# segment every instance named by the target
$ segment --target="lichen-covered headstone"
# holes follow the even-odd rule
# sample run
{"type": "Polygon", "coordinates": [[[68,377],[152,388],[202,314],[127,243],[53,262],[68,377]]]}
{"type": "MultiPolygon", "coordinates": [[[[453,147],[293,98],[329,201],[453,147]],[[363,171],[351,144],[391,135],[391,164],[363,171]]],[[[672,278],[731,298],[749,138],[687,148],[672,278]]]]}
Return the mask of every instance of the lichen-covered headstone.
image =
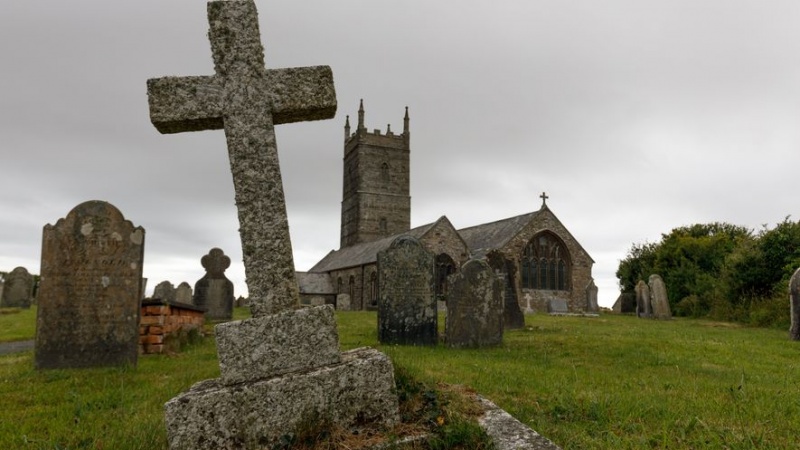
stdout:
{"type": "Polygon", "coordinates": [[[660,275],[654,274],[649,277],[648,283],[650,290],[650,297],[652,308],[652,312],[653,318],[665,320],[672,318],[666,286],[660,275]]]}
{"type": "Polygon", "coordinates": [[[513,261],[507,258],[500,251],[492,251],[487,254],[487,261],[494,270],[496,274],[500,275],[504,280],[503,323],[504,329],[518,329],[524,327],[524,315],[519,305],[516,293],[515,284],[516,267],[513,261]]]}
{"type": "Polygon", "coordinates": [[[35,366],[39,369],[123,365],[136,364],[138,345],[145,230],[126,220],[117,208],[105,201],[88,201],[77,206],[54,225],[45,225],[43,233],[40,286],[38,293],[38,304],[35,352],[35,366]]]}
{"type": "Polygon", "coordinates": [[[448,302],[445,333],[447,345],[451,347],[482,347],[502,344],[503,334],[503,303],[504,279],[496,275],[494,271],[487,262],[480,260],[470,260],[456,273],[449,277],[450,289],[448,297],[448,302]]]}
{"type": "Polygon", "coordinates": [[[206,309],[205,318],[213,320],[227,320],[232,318],[234,301],[234,287],[232,282],[226,277],[224,273],[231,263],[230,259],[220,248],[212,248],[209,253],[201,258],[201,265],[206,269],[206,273],[195,285],[193,303],[197,306],[206,309]]]}
{"type": "Polygon", "coordinates": [[[191,286],[186,282],[181,282],[175,290],[175,302],[186,304],[193,304],[193,292],[191,286]]]}
{"type": "Polygon", "coordinates": [[[5,285],[3,291],[1,306],[6,307],[30,308],[32,300],[33,284],[33,277],[25,267],[15,267],[6,277],[5,285]]]}
{"type": "Polygon", "coordinates": [[[436,345],[438,341],[437,323],[438,319],[436,299],[434,293],[434,256],[426,250],[418,240],[410,236],[400,236],[393,241],[387,249],[378,253],[377,260],[380,291],[378,306],[378,338],[381,343],[388,344],[421,345],[436,345]]]}
{"type": "Polygon", "coordinates": [[[650,287],[643,280],[639,280],[635,288],[636,300],[636,312],[638,317],[648,318],[652,317],[652,304],[650,287]]]}
{"type": "Polygon", "coordinates": [[[789,284],[790,309],[791,321],[790,331],[789,335],[791,340],[800,340],[800,267],[794,273],[790,279],[789,284]]]}
{"type": "Polygon", "coordinates": [[[155,299],[159,299],[167,303],[171,303],[175,301],[175,288],[171,282],[167,281],[162,281],[155,287],[152,298],[155,299]]]}

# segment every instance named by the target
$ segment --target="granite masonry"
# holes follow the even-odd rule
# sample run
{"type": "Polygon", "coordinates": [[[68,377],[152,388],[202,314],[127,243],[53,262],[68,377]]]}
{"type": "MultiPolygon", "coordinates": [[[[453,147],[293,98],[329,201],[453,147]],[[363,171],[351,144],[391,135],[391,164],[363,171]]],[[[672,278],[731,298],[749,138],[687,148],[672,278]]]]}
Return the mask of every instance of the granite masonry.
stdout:
{"type": "Polygon", "coordinates": [[[252,319],[218,324],[215,330],[221,377],[201,382],[165,404],[165,418],[170,449],[272,448],[304,421],[318,420],[348,428],[369,422],[389,426],[400,420],[391,361],[377,350],[363,348],[340,354],[332,305],[299,309],[299,292],[296,279],[273,124],[331,118],[336,111],[336,99],[330,67],[265,70],[256,7],[252,0],[209,1],[208,5],[209,35],[217,75],[201,77],[163,78],[148,81],[151,120],[162,133],[224,128],[233,178],[252,319]]]}

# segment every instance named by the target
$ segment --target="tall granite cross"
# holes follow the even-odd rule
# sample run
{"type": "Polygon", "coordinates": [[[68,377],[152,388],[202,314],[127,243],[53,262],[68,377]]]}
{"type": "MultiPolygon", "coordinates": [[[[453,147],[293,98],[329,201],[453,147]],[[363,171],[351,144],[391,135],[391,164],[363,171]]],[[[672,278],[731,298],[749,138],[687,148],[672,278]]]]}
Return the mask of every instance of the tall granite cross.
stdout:
{"type": "Polygon", "coordinates": [[[327,66],[266,70],[259,32],[256,7],[253,0],[218,0],[208,2],[209,34],[216,74],[211,76],[169,77],[147,80],[151,121],[162,134],[224,128],[234,183],[246,277],[253,316],[258,317],[291,308],[299,303],[299,293],[295,276],[283,189],[273,124],[333,118],[337,107],[331,69],[327,66]]]}

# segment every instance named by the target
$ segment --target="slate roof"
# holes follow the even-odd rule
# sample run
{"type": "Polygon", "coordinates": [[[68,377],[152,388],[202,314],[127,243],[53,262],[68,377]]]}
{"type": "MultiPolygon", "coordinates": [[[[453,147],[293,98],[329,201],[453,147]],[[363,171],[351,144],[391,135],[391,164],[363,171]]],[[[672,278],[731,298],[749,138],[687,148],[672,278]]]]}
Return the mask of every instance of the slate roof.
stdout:
{"type": "Polygon", "coordinates": [[[520,232],[522,228],[533,220],[540,211],[536,211],[530,213],[458,230],[458,232],[467,244],[473,258],[485,256],[487,252],[493,249],[502,248],[509,240],[520,232]]]}
{"type": "Polygon", "coordinates": [[[391,236],[375,241],[358,244],[338,250],[334,250],[329,253],[307,272],[328,272],[377,262],[377,256],[378,252],[388,248],[394,239],[402,235],[409,235],[418,239],[425,235],[438,221],[414,228],[406,232],[391,236]]]}

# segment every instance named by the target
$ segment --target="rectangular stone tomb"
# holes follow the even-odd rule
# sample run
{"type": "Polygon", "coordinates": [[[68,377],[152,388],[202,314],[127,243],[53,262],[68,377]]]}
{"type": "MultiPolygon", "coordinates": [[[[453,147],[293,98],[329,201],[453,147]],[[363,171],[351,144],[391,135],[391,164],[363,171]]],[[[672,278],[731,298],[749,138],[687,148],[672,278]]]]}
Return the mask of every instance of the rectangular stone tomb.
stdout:
{"type": "Polygon", "coordinates": [[[561,299],[551,299],[548,303],[548,313],[553,314],[565,314],[569,313],[567,304],[565,300],[561,299]]]}
{"type": "Polygon", "coordinates": [[[220,324],[216,326],[216,339],[221,374],[220,383],[233,384],[249,380],[254,380],[297,371],[307,370],[326,365],[339,363],[341,359],[338,346],[338,337],[333,308],[330,304],[319,307],[288,311],[256,318],[220,324]]]}
{"type": "Polygon", "coordinates": [[[286,434],[295,429],[305,420],[324,421],[347,428],[365,423],[375,423],[389,427],[399,422],[397,398],[394,392],[394,379],[391,361],[383,354],[372,348],[361,348],[342,353],[342,362],[303,372],[298,372],[252,382],[226,385],[219,379],[202,381],[165,404],[166,422],[170,449],[271,448],[286,434]]]}

